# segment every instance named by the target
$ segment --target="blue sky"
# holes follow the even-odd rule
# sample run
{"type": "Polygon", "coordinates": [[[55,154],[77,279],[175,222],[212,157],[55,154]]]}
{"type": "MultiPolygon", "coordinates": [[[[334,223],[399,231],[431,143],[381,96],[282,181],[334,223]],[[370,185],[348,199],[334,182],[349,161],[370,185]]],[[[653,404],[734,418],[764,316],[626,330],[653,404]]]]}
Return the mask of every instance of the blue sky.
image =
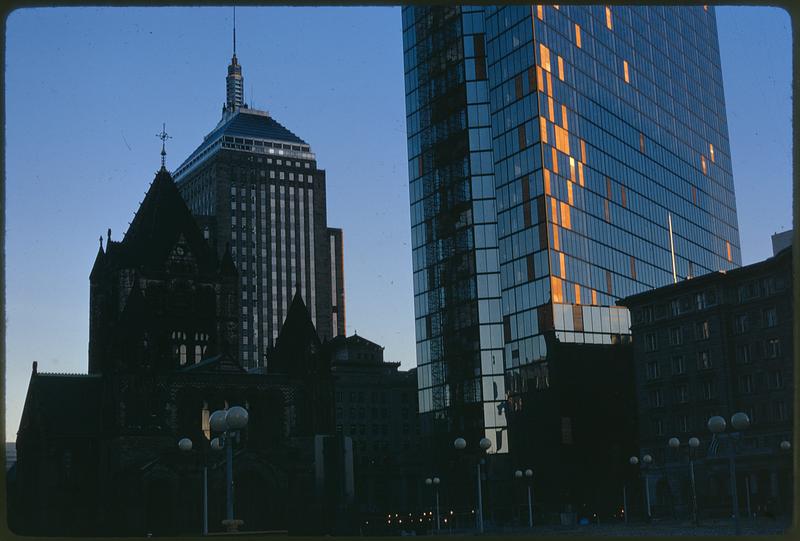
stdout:
{"type": "MultiPolygon", "coordinates": [[[[231,52],[231,8],[45,8],[14,11],[6,21],[6,194],[7,440],[14,440],[34,359],[42,372],[86,372],[88,342],[88,276],[101,236],[110,226],[113,238],[121,239],[160,163],[158,132],[165,121],[169,135],[167,165],[174,169],[218,122],[225,93],[225,75],[231,52]]],[[[321,167],[327,170],[329,226],[344,228],[348,334],[355,331],[385,346],[386,359],[410,368],[415,364],[400,8],[242,8],[237,9],[237,52],[244,72],[246,100],[274,117],[312,145],[321,167]]],[[[769,234],[791,227],[791,36],[789,15],[777,8],[718,8],[717,12],[743,257],[745,265],[771,256],[769,234]]]]}

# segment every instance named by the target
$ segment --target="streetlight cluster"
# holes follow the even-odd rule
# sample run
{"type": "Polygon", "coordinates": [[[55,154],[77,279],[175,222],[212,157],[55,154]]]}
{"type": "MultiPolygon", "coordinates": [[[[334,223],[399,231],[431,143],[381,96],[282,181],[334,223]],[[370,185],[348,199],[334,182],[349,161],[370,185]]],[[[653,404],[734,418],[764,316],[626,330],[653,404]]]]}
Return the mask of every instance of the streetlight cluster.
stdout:
{"type": "Polygon", "coordinates": [[[523,479],[523,476],[527,481],[527,488],[528,510],[528,516],[529,528],[533,527],[532,497],[532,488],[531,484],[533,476],[533,470],[529,468],[523,471],[519,469],[515,471],[514,475],[516,479],[521,480],[523,479]]]}
{"type": "MultiPolygon", "coordinates": [[[[745,430],[750,426],[751,422],[747,414],[743,412],[736,412],[730,418],[731,431],[727,432],[728,424],[723,416],[713,416],[707,420],[707,427],[716,440],[727,443],[730,478],[730,489],[732,497],[732,512],[735,523],[736,535],[742,534],[739,519],[739,507],[736,478],[736,461],[737,443],[741,438],[741,431],[745,430]]],[[[700,445],[700,440],[696,437],[690,437],[687,442],[687,446],[689,462],[689,474],[691,487],[693,523],[698,524],[698,508],[694,469],[694,462],[695,454],[700,445]]],[[[634,466],[640,465],[644,469],[652,465],[653,459],[651,455],[645,453],[640,460],[636,455],[629,458],[629,463],[634,466]]],[[[645,492],[648,519],[651,518],[650,498],[647,474],[644,470],[645,492]]],[[[667,446],[676,451],[683,445],[678,437],[670,437],[667,442],[667,446]]],[[[791,443],[787,440],[782,440],[779,445],[780,450],[788,452],[791,448],[791,443]]],[[[623,495],[623,512],[627,523],[627,498],[624,490],[623,495]]],[[[749,509],[749,490],[748,492],[748,511],[749,509]]]]}
{"type": "MultiPolygon", "coordinates": [[[[477,522],[479,533],[484,533],[483,515],[482,494],[481,466],[484,462],[483,454],[491,448],[493,442],[485,437],[480,439],[478,443],[479,453],[479,458],[477,462],[477,506],[478,510],[477,517],[477,522]]],[[[454,440],[454,448],[459,451],[465,449],[467,445],[466,439],[459,437],[454,440]]]]}
{"type": "MultiPolygon", "coordinates": [[[[233,455],[232,451],[234,438],[238,440],[239,432],[247,426],[249,416],[247,410],[240,406],[234,406],[226,410],[218,410],[212,413],[209,418],[209,425],[212,432],[220,433],[220,436],[213,438],[209,445],[212,450],[218,451],[226,448],[226,483],[227,501],[226,518],[223,522],[229,532],[236,532],[243,521],[233,519],[233,472],[232,465],[233,455]]],[[[208,535],[207,476],[207,464],[204,464],[203,473],[203,535],[208,535]]],[[[178,448],[183,452],[191,452],[193,445],[192,439],[184,437],[178,441],[178,448]]]]}
{"type": "MultiPolygon", "coordinates": [[[[426,485],[434,487],[435,497],[436,519],[436,525],[437,533],[440,529],[440,522],[439,501],[439,497],[438,486],[440,483],[439,477],[435,477],[431,478],[426,478],[425,481],[426,485]]],[[[420,523],[422,520],[420,518],[420,523]]]]}

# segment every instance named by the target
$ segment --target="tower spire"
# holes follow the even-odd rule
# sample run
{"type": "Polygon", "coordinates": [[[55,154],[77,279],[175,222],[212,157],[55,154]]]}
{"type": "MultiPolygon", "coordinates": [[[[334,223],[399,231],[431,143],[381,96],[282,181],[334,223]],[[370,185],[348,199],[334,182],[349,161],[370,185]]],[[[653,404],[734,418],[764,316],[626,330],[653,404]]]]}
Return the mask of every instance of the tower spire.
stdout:
{"type": "Polygon", "coordinates": [[[244,89],[242,71],[241,66],[238,62],[236,54],[236,36],[235,13],[235,6],[233,6],[233,55],[230,63],[228,67],[228,74],[226,78],[226,112],[231,113],[244,105],[244,89]]]}

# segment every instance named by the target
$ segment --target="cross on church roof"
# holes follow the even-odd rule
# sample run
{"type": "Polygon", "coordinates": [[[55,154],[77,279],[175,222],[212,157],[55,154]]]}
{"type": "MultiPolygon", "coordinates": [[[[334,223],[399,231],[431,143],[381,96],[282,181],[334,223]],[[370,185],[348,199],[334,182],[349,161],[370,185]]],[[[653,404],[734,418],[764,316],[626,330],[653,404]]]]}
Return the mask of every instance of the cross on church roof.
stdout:
{"type": "Polygon", "coordinates": [[[167,134],[165,130],[165,122],[162,125],[162,131],[155,136],[159,137],[162,141],[161,158],[161,165],[163,169],[165,166],[165,158],[166,154],[165,147],[165,143],[166,139],[171,139],[172,137],[167,134]]]}

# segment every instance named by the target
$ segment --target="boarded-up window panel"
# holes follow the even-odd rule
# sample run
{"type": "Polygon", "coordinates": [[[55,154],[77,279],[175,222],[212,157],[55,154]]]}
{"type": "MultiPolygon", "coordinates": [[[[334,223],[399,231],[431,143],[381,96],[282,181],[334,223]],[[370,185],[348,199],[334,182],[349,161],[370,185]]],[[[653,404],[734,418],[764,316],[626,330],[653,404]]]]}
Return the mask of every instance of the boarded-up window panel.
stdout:
{"type": "Polygon", "coordinates": [[[570,209],[569,205],[564,202],[560,202],[561,218],[561,226],[566,229],[571,229],[571,220],[570,209]]]}
{"type": "Polygon", "coordinates": [[[528,281],[532,281],[535,279],[534,254],[528,254],[526,258],[527,268],[527,277],[528,281]]]}
{"type": "Polygon", "coordinates": [[[545,249],[548,247],[547,230],[546,224],[541,224],[538,229],[539,229],[539,249],[545,249]]]}
{"type": "Polygon", "coordinates": [[[552,304],[546,304],[537,308],[537,313],[538,327],[540,331],[545,331],[553,329],[553,323],[552,304]]]}
{"type": "Polygon", "coordinates": [[[486,80],[486,72],[485,57],[481,56],[475,58],[475,66],[476,80],[486,80]]]}
{"type": "Polygon", "coordinates": [[[531,208],[530,201],[525,201],[523,204],[524,224],[526,228],[531,227],[532,223],[531,216],[531,208]]]}
{"type": "Polygon", "coordinates": [[[537,213],[541,221],[546,221],[546,204],[545,197],[541,196],[536,198],[536,203],[537,213]]]}
{"type": "Polygon", "coordinates": [[[518,140],[520,151],[527,147],[527,143],[525,131],[525,125],[519,125],[517,130],[518,132],[518,140]]]}
{"type": "Polygon", "coordinates": [[[479,33],[473,35],[473,46],[476,56],[485,56],[484,35],[485,34],[479,33]]]}
{"type": "Polygon", "coordinates": [[[529,67],[527,71],[529,90],[530,92],[537,88],[536,71],[533,67],[529,67]]]}
{"type": "MultiPolygon", "coordinates": [[[[581,332],[584,330],[583,319],[583,309],[579,306],[572,306],[573,314],[573,327],[576,332],[581,332]]],[[[576,285],[576,304],[580,304],[580,286],[576,285]]]]}
{"type": "Polygon", "coordinates": [[[530,186],[529,177],[526,175],[521,178],[522,188],[523,201],[530,201],[530,186]]]}
{"type": "Polygon", "coordinates": [[[522,75],[520,74],[515,77],[515,91],[516,99],[518,99],[522,98],[523,94],[523,84],[522,75]]]}

